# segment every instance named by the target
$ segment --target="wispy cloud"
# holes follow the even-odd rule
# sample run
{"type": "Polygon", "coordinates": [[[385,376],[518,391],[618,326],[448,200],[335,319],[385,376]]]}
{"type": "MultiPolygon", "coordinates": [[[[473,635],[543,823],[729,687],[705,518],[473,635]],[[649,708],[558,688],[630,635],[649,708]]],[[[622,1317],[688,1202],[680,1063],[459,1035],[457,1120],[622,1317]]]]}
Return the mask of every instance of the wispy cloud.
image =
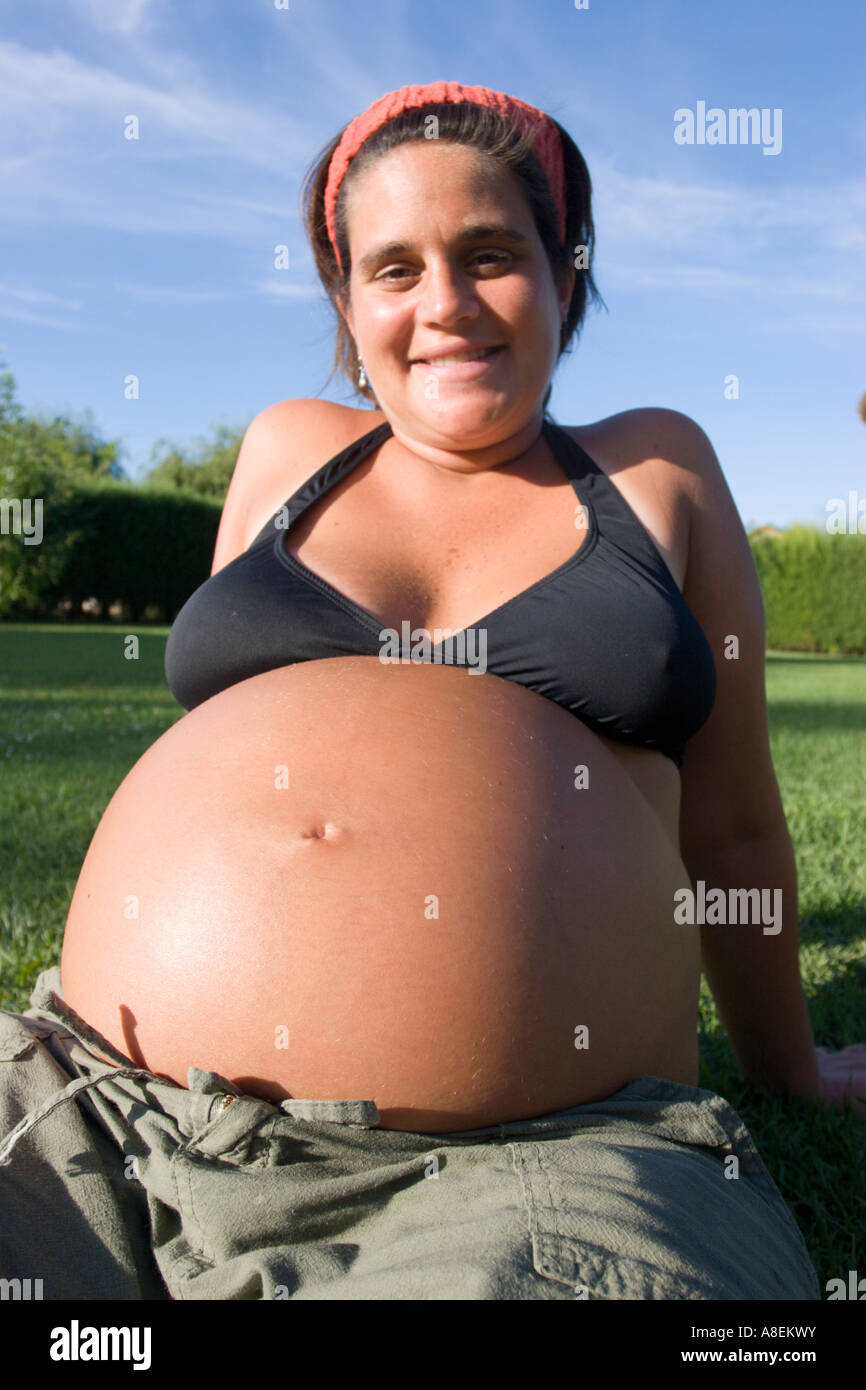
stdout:
{"type": "Polygon", "coordinates": [[[56,49],[47,54],[11,41],[0,41],[0,108],[7,145],[14,140],[13,154],[20,155],[21,145],[40,139],[45,153],[54,153],[59,166],[85,166],[93,153],[104,158],[138,143],[145,149],[147,162],[174,162],[194,154],[226,157],[285,176],[287,156],[295,148],[303,148],[309,126],[288,108],[275,119],[273,104],[234,101],[223,91],[207,92],[201,72],[184,62],[188,82],[183,90],[122,74],[56,49]],[[139,117],[140,141],[124,139],[123,123],[128,114],[139,117]]]}
{"type": "Polygon", "coordinates": [[[77,299],[69,299],[46,291],[24,288],[0,282],[0,297],[6,297],[21,300],[28,303],[38,303],[73,310],[81,309],[81,301],[77,299]]]}
{"type": "Polygon", "coordinates": [[[815,256],[822,249],[866,253],[866,179],[851,179],[835,184],[772,188],[746,186],[729,180],[715,182],[628,175],[609,162],[599,159],[591,172],[604,235],[616,244],[636,240],[662,250],[696,247],[713,234],[740,258],[748,251],[777,250],[779,233],[792,234],[804,248],[804,255],[815,256]]]}
{"type": "Polygon", "coordinates": [[[43,311],[59,310],[76,315],[81,308],[81,301],[54,294],[48,291],[25,286],[0,283],[0,318],[53,329],[79,331],[82,327],[76,318],[62,317],[55,313],[43,311]]]}
{"type": "Polygon", "coordinates": [[[636,287],[653,290],[695,291],[713,295],[726,294],[733,290],[759,294],[779,295],[786,299],[815,298],[845,304],[866,301],[866,284],[842,279],[808,279],[788,274],[746,272],[717,265],[635,265],[613,260],[608,271],[609,278],[625,282],[636,287]]]}
{"type": "Polygon", "coordinates": [[[111,287],[112,291],[145,302],[186,304],[190,305],[203,304],[247,297],[251,293],[279,299],[310,300],[324,297],[324,292],[317,283],[295,283],[269,280],[255,283],[249,291],[243,288],[219,290],[195,289],[114,281],[111,287]]]}
{"type": "Polygon", "coordinates": [[[71,331],[76,332],[87,331],[87,326],[77,320],[57,318],[53,316],[31,312],[21,307],[8,305],[0,301],[0,318],[61,331],[71,331]]]}
{"type": "Polygon", "coordinates": [[[842,311],[832,316],[809,317],[808,324],[815,332],[831,332],[829,325],[847,325],[842,331],[861,331],[866,285],[866,179],[848,179],[830,185],[767,190],[730,182],[693,181],[625,174],[612,163],[599,160],[593,173],[598,262],[605,268],[599,276],[600,289],[619,284],[649,292],[678,292],[720,299],[732,295],[783,304],[789,326],[807,328],[805,304],[819,300],[842,311]]]}
{"type": "MultiPolygon", "coordinates": [[[[56,49],[46,54],[8,40],[0,43],[0,171],[5,191],[0,217],[8,222],[100,227],[139,236],[185,236],[267,247],[279,238],[302,240],[297,220],[297,195],[302,169],[322,136],[289,98],[282,112],[272,102],[243,100],[209,88],[205,75],[187,55],[138,47],[126,65],[161,72],[162,81],[108,68],[56,49]],[[140,119],[140,140],[125,140],[122,121],[131,113],[140,119]]],[[[733,288],[852,302],[857,276],[815,277],[815,266],[830,252],[860,260],[866,250],[866,179],[850,179],[832,186],[756,188],[734,184],[721,173],[716,181],[631,174],[604,158],[593,161],[598,236],[613,277],[646,289],[690,288],[705,294],[725,294],[733,288]],[[802,272],[782,277],[753,270],[762,253],[775,272],[781,236],[793,247],[802,246],[802,272]],[[737,267],[745,262],[753,268],[746,276],[737,267]]],[[[294,62],[302,55],[315,69],[338,63],[345,116],[378,90],[368,70],[311,22],[291,29],[294,62]]],[[[119,4],[80,0],[78,11],[92,23],[125,34],[138,29],[154,11],[141,0],[119,4]]],[[[317,290],[269,284],[260,293],[312,299],[317,290]]],[[[164,295],[185,303],[182,293],[167,289],[164,295]]],[[[141,290],[156,300],[162,290],[141,290]]]]}
{"type": "Polygon", "coordinates": [[[192,305],[223,301],[239,297],[241,291],[221,290],[199,290],[168,286],[164,287],[115,281],[111,286],[112,292],[130,297],[143,302],[192,305]]]}
{"type": "Polygon", "coordinates": [[[210,93],[201,74],[177,88],[122,74],[58,50],[43,54],[11,41],[0,41],[0,166],[5,184],[0,219],[29,225],[53,222],[134,232],[195,235],[255,242],[264,216],[294,222],[301,159],[316,142],[306,118],[294,114],[290,102],[281,113],[271,104],[233,100],[223,91],[210,93]],[[124,124],[129,115],[139,120],[139,140],[125,139],[124,124]],[[286,193],[282,207],[273,194],[286,193]]]}
{"type": "MultiPolygon", "coordinates": [[[[143,304],[164,305],[182,305],[192,308],[213,303],[248,298],[252,294],[276,300],[303,302],[325,299],[319,283],[296,283],[276,281],[259,281],[249,289],[193,289],[118,281],[107,285],[94,282],[91,287],[103,303],[106,290],[116,296],[125,296],[143,304]]],[[[0,285],[0,318],[63,331],[84,332],[97,330],[98,324],[96,317],[89,323],[81,319],[82,301],[69,299],[41,290],[0,285]],[[63,309],[75,317],[63,317],[40,310],[63,309]]]]}
{"type": "Polygon", "coordinates": [[[151,19],[156,5],[154,0],[72,0],[72,7],[81,19],[96,28],[110,33],[129,34],[139,31],[147,19],[151,19]]]}
{"type": "MultiPolygon", "coordinates": [[[[847,319],[839,317],[817,316],[807,313],[799,316],[789,325],[801,332],[825,335],[831,338],[835,338],[842,334],[866,335],[866,322],[862,315],[854,315],[847,319]]],[[[777,328],[787,326],[776,324],[777,328]]]]}
{"type": "Polygon", "coordinates": [[[308,300],[322,299],[323,303],[325,298],[323,289],[318,283],[310,284],[304,284],[275,281],[264,281],[258,283],[255,288],[260,293],[277,299],[308,300]]]}

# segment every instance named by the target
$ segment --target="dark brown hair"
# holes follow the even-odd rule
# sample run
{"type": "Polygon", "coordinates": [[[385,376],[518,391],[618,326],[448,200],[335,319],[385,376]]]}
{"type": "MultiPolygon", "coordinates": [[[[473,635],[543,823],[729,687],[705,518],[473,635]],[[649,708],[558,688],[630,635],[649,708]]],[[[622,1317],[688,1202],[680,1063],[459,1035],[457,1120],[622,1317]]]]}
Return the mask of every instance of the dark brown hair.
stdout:
{"type": "MultiPolygon", "coordinates": [[[[330,160],[342,136],[342,131],[328,144],[306,174],[302,191],[302,217],[321,281],[337,318],[334,362],[328,381],[340,370],[358,393],[378,407],[372,387],[358,387],[359,360],[352,335],[337,305],[348,301],[351,266],[346,215],[346,195],[353,182],[375,160],[403,143],[427,139],[428,117],[437,117],[439,141],[471,146],[495,159],[519,179],[552,270],[554,283],[560,286],[578,248],[585,248],[585,268],[577,267],[574,286],[561,336],[559,358],[579,335],[590,301],[604,304],[591,274],[595,235],[591,209],[591,180],[580,150],[556,121],[561,140],[566,190],[566,234],[564,247],[558,241],[558,211],[546,178],[531,149],[531,134],[518,129],[491,109],[467,103],[436,103],[399,113],[370,136],[353,159],[340,186],[335,215],[335,227],[343,273],[339,269],[327,232],[324,210],[324,196],[330,160]]],[[[545,411],[553,388],[549,384],[543,403],[545,411]]]]}

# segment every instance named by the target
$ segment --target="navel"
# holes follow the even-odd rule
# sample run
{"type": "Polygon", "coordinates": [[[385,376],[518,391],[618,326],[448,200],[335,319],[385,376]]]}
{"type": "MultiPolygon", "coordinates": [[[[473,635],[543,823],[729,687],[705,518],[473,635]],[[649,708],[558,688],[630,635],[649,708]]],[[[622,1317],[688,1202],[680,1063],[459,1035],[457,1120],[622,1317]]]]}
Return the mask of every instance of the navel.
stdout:
{"type": "Polygon", "coordinates": [[[299,838],[306,840],[325,840],[334,841],[342,838],[342,829],[330,821],[318,820],[308,824],[299,831],[299,838]]]}

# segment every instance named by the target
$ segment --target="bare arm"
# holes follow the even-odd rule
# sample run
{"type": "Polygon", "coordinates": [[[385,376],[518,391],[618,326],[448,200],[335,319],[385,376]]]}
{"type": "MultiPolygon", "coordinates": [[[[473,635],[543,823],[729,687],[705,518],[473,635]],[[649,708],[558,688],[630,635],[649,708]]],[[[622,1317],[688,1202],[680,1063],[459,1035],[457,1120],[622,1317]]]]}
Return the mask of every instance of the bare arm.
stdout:
{"type": "MultiPolygon", "coordinates": [[[[217,537],[211,575],[223,568],[244,551],[256,534],[290,494],[312,470],[310,461],[333,444],[332,452],[344,446],[347,426],[342,414],[344,408],[317,399],[297,398],[276,403],[263,410],[253,419],[244,436],[224,504],[217,537]]],[[[345,411],[350,417],[359,412],[345,411]]]]}
{"type": "Polygon", "coordinates": [[[711,717],[688,744],[682,771],[681,854],[691,877],[710,888],[729,888],[769,890],[768,903],[781,891],[781,930],[768,935],[761,920],[700,926],[703,968],[740,1067],[754,1086],[814,1099],[819,1098],[819,1079],[813,1036],[799,971],[797,881],[795,858],[770,753],[765,687],[765,620],[761,592],[748,540],[712,446],[703,431],[687,417],[664,411],[667,455],[684,469],[682,483],[691,498],[689,557],[683,592],[710,645],[717,671],[717,696],[711,717]]]}
{"type": "Polygon", "coordinates": [[[723,889],[744,887],[770,890],[766,900],[772,903],[775,890],[780,889],[782,907],[779,934],[765,934],[763,922],[744,922],[700,926],[703,968],[736,1057],[745,1077],[757,1088],[819,1100],[819,1077],[812,1030],[800,977],[798,953],[797,878],[793,848],[786,827],[774,838],[723,846],[716,853],[710,849],[685,861],[693,878],[723,889]]]}
{"type": "Polygon", "coordinates": [[[245,549],[250,505],[260,487],[267,487],[271,458],[285,415],[287,403],[279,403],[266,408],[255,417],[245,432],[224,504],[216,542],[211,575],[223,568],[245,549]]]}

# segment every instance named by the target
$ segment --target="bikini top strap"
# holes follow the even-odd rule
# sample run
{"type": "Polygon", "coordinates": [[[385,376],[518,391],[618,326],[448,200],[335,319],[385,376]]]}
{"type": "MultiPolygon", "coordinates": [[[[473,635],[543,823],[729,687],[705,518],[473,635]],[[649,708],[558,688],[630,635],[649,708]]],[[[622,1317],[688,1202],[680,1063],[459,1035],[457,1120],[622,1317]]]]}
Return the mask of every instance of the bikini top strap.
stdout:
{"type": "MultiPolygon", "coordinates": [[[[330,459],[306,479],[265,524],[247,550],[252,549],[265,540],[273,538],[277,521],[284,513],[288,513],[288,526],[297,520],[317,498],[329,491],[389,437],[392,432],[390,423],[386,421],[359,438],[330,459]]],[[[280,529],[284,531],[288,527],[282,522],[280,529]]]]}

